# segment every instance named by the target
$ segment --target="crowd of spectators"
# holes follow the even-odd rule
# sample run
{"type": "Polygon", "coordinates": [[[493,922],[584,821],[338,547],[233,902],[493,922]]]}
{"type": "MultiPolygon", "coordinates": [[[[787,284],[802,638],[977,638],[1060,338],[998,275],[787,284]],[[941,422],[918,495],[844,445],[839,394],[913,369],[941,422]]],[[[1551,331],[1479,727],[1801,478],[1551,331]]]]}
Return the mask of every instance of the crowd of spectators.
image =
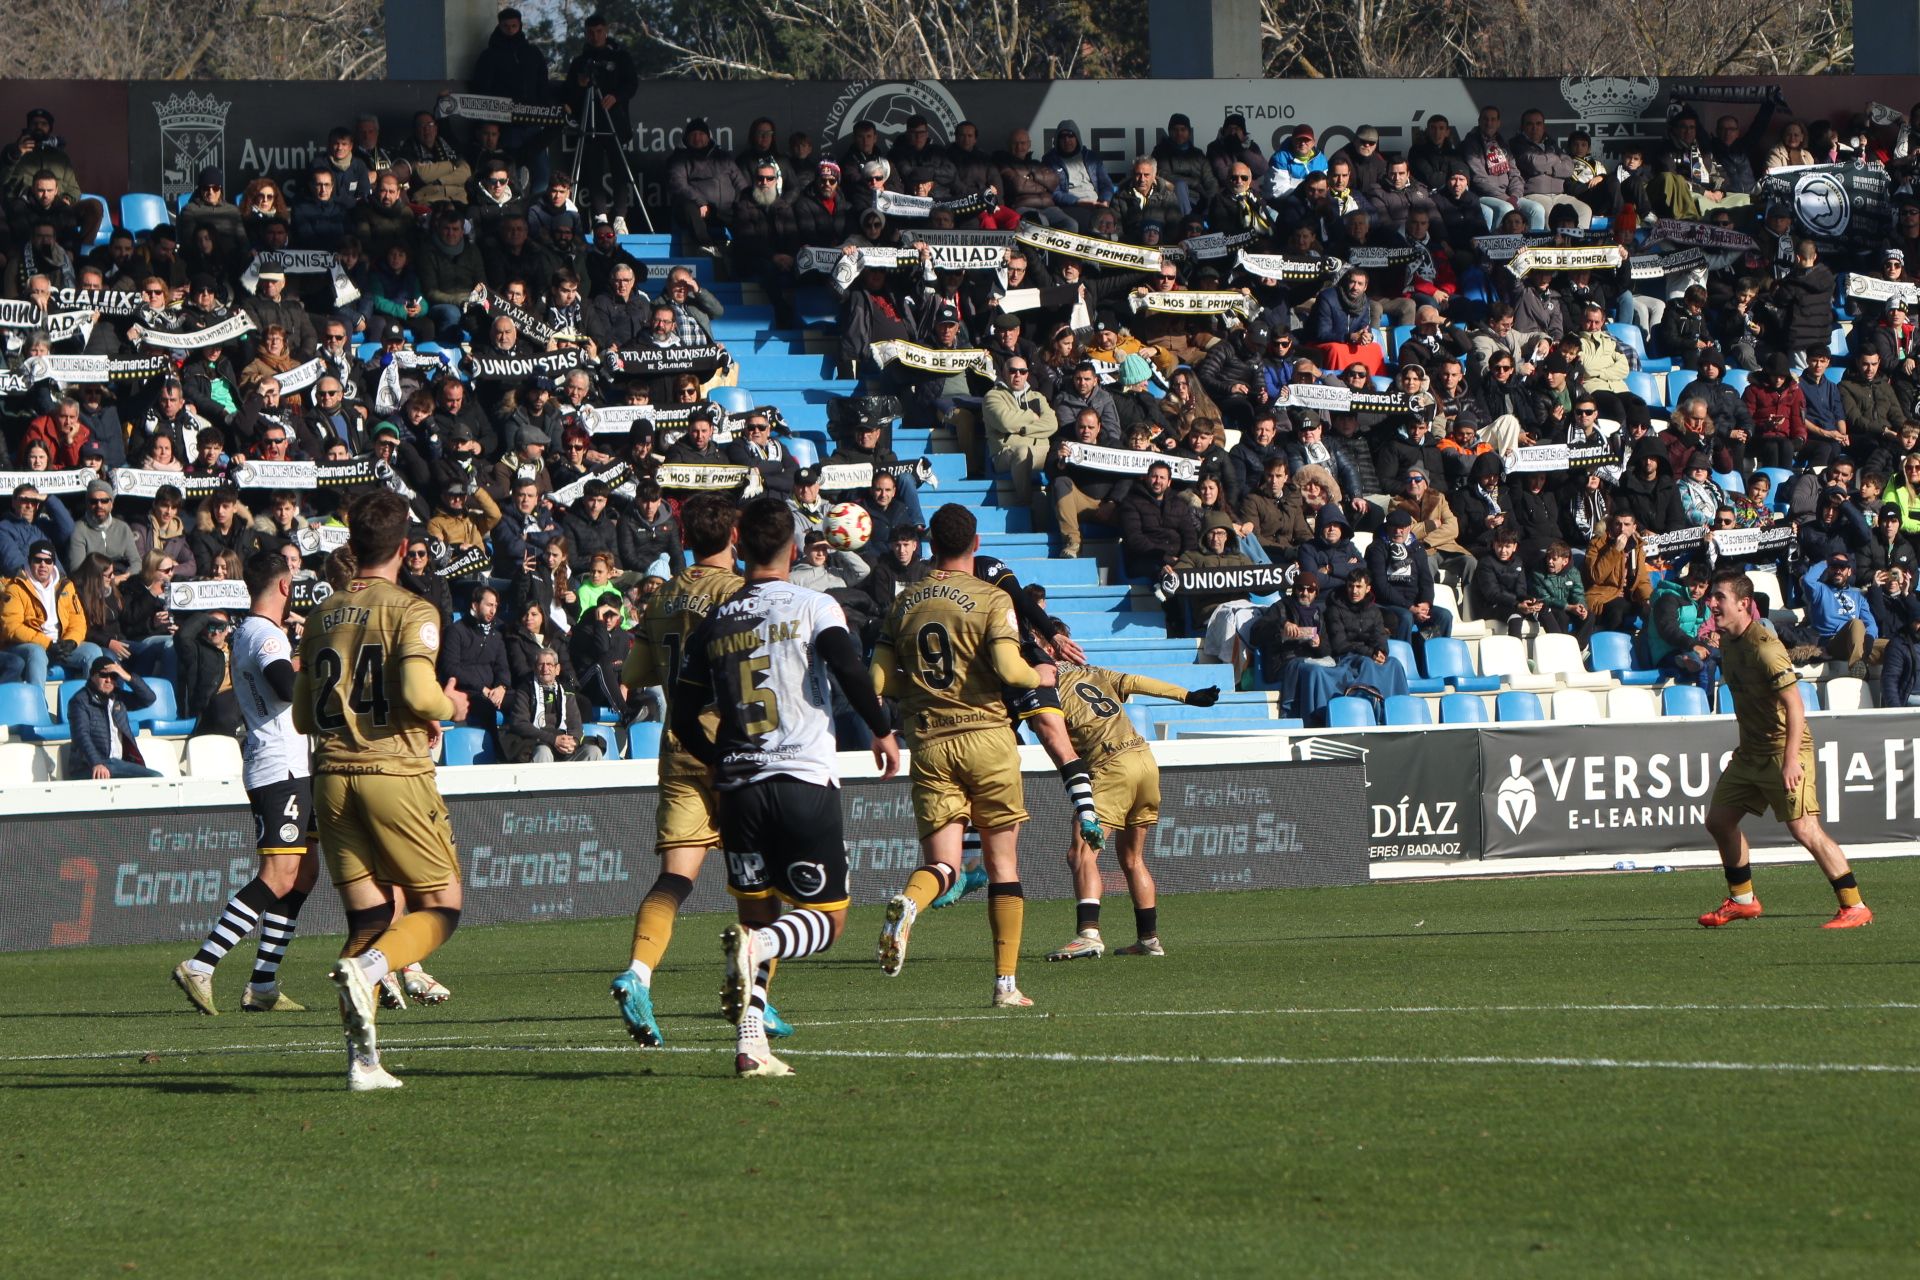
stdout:
{"type": "MultiPolygon", "coordinates": [[[[663,214],[682,250],[768,292],[781,327],[797,324],[801,289],[834,296],[840,373],[965,451],[971,476],[1001,475],[1065,558],[1084,554],[1090,526],[1119,539],[1121,572],[1152,583],[1170,569],[1297,565],[1292,588],[1253,631],[1265,674],[1330,663],[1374,684],[1389,640],[1445,636],[1456,621],[1435,590],[1512,634],[1643,630],[1650,660],[1678,678],[1712,680],[1715,642],[1700,600],[1706,543],[1671,536],[1692,529],[1789,529],[1747,558],[1784,584],[1776,626],[1799,659],[1886,664],[1888,696],[1915,696],[1914,535],[1920,535],[1919,351],[1903,261],[1920,243],[1909,126],[1786,120],[1770,101],[1748,127],[1678,109],[1659,141],[1603,158],[1583,131],[1555,139],[1530,109],[1512,134],[1492,107],[1461,137],[1438,115],[1407,153],[1383,154],[1370,126],[1329,156],[1306,124],[1268,157],[1230,113],[1208,141],[1177,113],[1149,152],[1109,170],[1065,119],[1038,157],[1024,128],[995,150],[965,121],[944,146],[916,116],[889,142],[864,120],[837,156],[758,118],[737,155],[693,118],[666,165],[663,214]],[[1754,191],[1771,168],[1853,160],[1888,170],[1897,211],[1889,238],[1825,251],[1754,191]],[[1689,269],[1647,276],[1627,264],[1678,221],[1727,231],[1689,269]],[[1616,260],[1583,269],[1510,270],[1516,238],[1526,247],[1622,246],[1616,260]],[[948,232],[985,233],[994,260],[948,271],[933,246],[948,232]],[[876,348],[968,352],[951,366],[876,348]],[[1542,444],[1569,448],[1557,466],[1530,460],[1542,444]]],[[[917,475],[890,451],[893,411],[839,416],[821,461],[872,466],[861,488],[824,493],[775,413],[722,413],[710,394],[753,369],[712,337],[723,303],[684,265],[659,276],[621,244],[618,158],[603,155],[580,192],[546,160],[550,130],[447,119],[424,102],[406,139],[387,139],[372,116],[333,127],[306,173],[202,173],[173,223],[99,244],[52,116],[39,110],[0,165],[9,221],[5,284],[46,322],[5,329],[4,465],[17,473],[0,524],[0,680],[166,676],[185,718],[218,733],[237,723],[225,658],[230,609],[177,606],[176,584],[234,578],[253,549],[281,548],[303,583],[346,580],[330,529],[355,491],[386,484],[408,495],[419,518],[406,578],[446,615],[443,669],[519,756],[583,757],[582,709],[646,710],[619,675],[644,600],[684,560],[675,513],[691,467],[718,466],[792,502],[809,580],[869,620],[924,570],[917,475]],[[836,499],[865,505],[876,532],[859,555],[827,546],[821,522],[836,499]],[[264,463],[322,463],[326,481],[280,488],[255,482],[264,463]],[[107,357],[108,377],[51,373],[70,355],[107,357]]],[[[505,10],[472,87],[525,101],[562,101],[582,89],[620,119],[635,84],[604,22],[590,25],[576,79],[550,86],[514,12],[505,10]]]]}

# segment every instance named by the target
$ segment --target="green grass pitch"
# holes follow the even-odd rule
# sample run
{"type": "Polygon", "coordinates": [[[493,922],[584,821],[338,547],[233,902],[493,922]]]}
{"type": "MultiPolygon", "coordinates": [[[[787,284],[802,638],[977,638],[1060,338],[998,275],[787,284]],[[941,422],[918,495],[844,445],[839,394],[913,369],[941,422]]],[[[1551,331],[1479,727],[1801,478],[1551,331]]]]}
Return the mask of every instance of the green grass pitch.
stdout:
{"type": "MultiPolygon", "coordinates": [[[[1872,861],[1861,868],[1875,928],[1822,933],[1833,899],[1811,865],[1760,869],[1766,919],[1709,933],[1692,922],[1724,888],[1711,871],[1170,897],[1161,906],[1169,957],[1044,964],[1040,955],[1071,934],[1071,904],[1029,904],[1023,982],[1035,1010],[993,1012],[984,902],[922,916],[903,976],[887,981],[871,960],[879,912],[862,909],[833,953],[781,966],[774,999],[800,1030],[782,1049],[800,1074],[790,1081],[733,1081],[730,1029],[716,1018],[718,917],[683,918],[656,988],[670,1048],[643,1052],[625,1039],[604,990],[627,956],[627,920],[463,930],[429,965],[456,993],[449,1005],[382,1015],[386,1063],[408,1083],[395,1094],[349,1096],[324,970],[338,939],[300,938],[284,970],[286,990],[316,1012],[274,1017],[238,1013],[252,942],[222,967],[220,1018],[194,1016],[167,977],[184,944],[3,956],[0,1267],[9,1276],[584,1276],[616,1273],[938,1276],[1913,1276],[1920,1261],[1920,862],[1872,861]]],[[[1125,898],[1108,898],[1109,943],[1132,940],[1125,898]]]]}

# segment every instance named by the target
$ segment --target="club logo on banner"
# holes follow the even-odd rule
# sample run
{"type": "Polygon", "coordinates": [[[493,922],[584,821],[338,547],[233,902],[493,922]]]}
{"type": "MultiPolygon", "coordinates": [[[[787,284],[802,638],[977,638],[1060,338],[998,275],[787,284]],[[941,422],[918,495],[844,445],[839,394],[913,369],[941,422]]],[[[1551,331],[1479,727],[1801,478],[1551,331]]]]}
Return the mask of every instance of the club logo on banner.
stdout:
{"type": "Polygon", "coordinates": [[[1510,775],[1501,782],[1496,795],[1496,812],[1501,822],[1513,833],[1522,834],[1532,822],[1538,810],[1535,785],[1532,780],[1524,775],[1522,757],[1516,754],[1509,759],[1510,775]]]}
{"type": "Polygon", "coordinates": [[[178,197],[194,192],[198,173],[206,167],[224,171],[226,119],[233,103],[209,95],[202,96],[189,92],[185,95],[173,95],[154,105],[158,119],[162,156],[161,196],[172,206],[178,197]]]}
{"type": "Polygon", "coordinates": [[[862,81],[850,82],[828,112],[823,132],[835,143],[851,141],[855,125],[863,120],[872,122],[882,139],[891,140],[904,134],[909,118],[917,114],[927,119],[935,146],[950,143],[965,113],[941,82],[925,80],[903,81],[862,81]]]}
{"type": "Polygon", "coordinates": [[[1814,234],[1834,238],[1844,233],[1851,218],[1851,201],[1846,188],[1833,174],[1816,170],[1802,175],[1794,184],[1793,205],[1797,218],[1814,234]]]}

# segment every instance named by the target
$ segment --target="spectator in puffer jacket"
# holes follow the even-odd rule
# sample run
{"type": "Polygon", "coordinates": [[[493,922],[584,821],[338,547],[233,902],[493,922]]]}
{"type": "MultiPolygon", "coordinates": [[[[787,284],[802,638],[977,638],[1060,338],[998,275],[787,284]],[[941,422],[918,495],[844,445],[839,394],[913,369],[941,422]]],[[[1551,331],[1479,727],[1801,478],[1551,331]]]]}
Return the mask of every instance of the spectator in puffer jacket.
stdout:
{"type": "Polygon", "coordinates": [[[1193,131],[1189,117],[1182,113],[1175,113],[1169,117],[1165,135],[1154,146],[1151,157],[1158,163],[1160,176],[1174,184],[1184,195],[1184,210],[1204,209],[1218,191],[1219,185],[1212,166],[1205,153],[1193,143],[1193,131]]]}
{"type": "Polygon", "coordinates": [[[91,663],[86,686],[75,693],[64,711],[72,733],[66,765],[66,779],[92,779],[155,778],[163,775],[143,763],[128,712],[152,705],[156,696],[140,677],[131,673],[111,658],[102,656],[91,663]],[[123,692],[119,684],[123,679],[127,683],[123,692]]]}
{"type": "Polygon", "coordinates": [[[717,233],[729,223],[734,204],[747,191],[747,183],[732,153],[716,146],[705,118],[690,118],[683,130],[683,145],[672,153],[667,164],[666,191],[674,225],[697,251],[715,253],[717,233]]]}

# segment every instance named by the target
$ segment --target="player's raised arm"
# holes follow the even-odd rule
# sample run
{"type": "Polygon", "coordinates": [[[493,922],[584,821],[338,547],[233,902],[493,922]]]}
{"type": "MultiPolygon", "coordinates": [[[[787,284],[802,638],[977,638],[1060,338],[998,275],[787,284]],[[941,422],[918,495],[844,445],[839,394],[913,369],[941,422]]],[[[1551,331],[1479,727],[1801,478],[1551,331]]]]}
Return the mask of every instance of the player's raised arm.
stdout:
{"type": "Polygon", "coordinates": [[[1220,691],[1217,685],[1190,691],[1171,683],[1129,673],[1116,673],[1120,690],[1125,697],[1144,695],[1179,701],[1189,705],[1208,707],[1218,703],[1220,691]]]}

